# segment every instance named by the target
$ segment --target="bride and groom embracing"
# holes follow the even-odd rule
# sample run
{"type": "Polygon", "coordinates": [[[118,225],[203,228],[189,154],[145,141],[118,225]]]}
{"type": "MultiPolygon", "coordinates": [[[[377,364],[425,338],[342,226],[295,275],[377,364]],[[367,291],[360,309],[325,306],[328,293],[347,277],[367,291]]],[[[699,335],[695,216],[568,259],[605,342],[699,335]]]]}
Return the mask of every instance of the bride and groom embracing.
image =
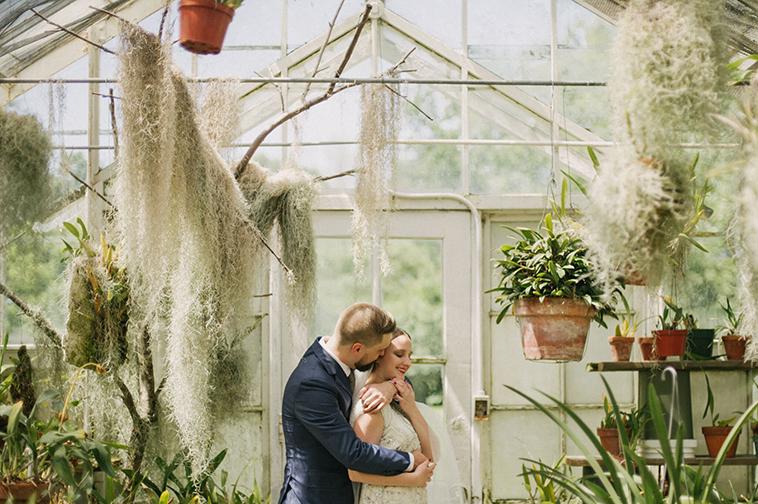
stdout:
{"type": "Polygon", "coordinates": [[[401,504],[427,502],[427,484],[432,478],[436,464],[432,445],[435,438],[415,401],[413,390],[404,377],[410,366],[412,349],[410,335],[397,327],[392,315],[373,305],[358,302],[343,311],[332,336],[318,338],[306,352],[287,382],[283,396],[282,423],[286,446],[286,466],[279,504],[401,504]],[[365,386],[356,385],[356,370],[363,372],[357,380],[365,380],[365,386]]]}

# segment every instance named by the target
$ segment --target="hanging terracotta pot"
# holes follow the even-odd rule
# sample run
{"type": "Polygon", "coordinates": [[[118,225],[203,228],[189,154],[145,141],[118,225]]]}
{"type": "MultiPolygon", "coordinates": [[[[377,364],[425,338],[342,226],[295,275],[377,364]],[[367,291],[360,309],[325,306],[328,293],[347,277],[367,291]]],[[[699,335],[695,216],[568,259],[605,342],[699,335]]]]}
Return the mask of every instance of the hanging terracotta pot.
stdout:
{"type": "Polygon", "coordinates": [[[686,349],[686,343],[688,330],[655,330],[653,332],[655,339],[655,348],[656,354],[659,359],[664,359],[669,356],[676,356],[683,357],[686,349]]]}
{"type": "Polygon", "coordinates": [[[744,359],[748,338],[743,336],[735,335],[722,335],[722,340],[727,358],[727,360],[734,361],[743,361],[744,359]]]}
{"type": "MultiPolygon", "coordinates": [[[[728,426],[721,427],[719,426],[712,426],[708,427],[704,426],[702,430],[706,443],[708,451],[710,457],[716,457],[733,427],[728,426]]],[[[727,451],[727,459],[735,456],[738,443],[741,432],[740,431],[732,444],[727,451]]]]}
{"type": "Polygon", "coordinates": [[[654,348],[655,338],[650,336],[645,337],[638,337],[637,341],[640,347],[643,362],[644,361],[652,361],[656,359],[654,348]]]}
{"type": "Polygon", "coordinates": [[[634,337],[626,337],[612,336],[608,338],[610,346],[612,360],[618,362],[627,362],[630,360],[631,352],[634,341],[634,337]]]}
{"type": "Polygon", "coordinates": [[[179,41],[182,46],[189,51],[198,54],[218,54],[221,50],[227,29],[234,15],[234,9],[214,0],[181,0],[179,5],[180,23],[180,32],[179,41]]]}
{"type": "Polygon", "coordinates": [[[517,300],[514,306],[514,314],[520,325],[523,352],[526,360],[542,360],[562,362],[571,361],[579,361],[583,358],[589,326],[596,313],[594,309],[581,299],[561,298],[545,298],[542,303],[536,297],[517,300]]]}

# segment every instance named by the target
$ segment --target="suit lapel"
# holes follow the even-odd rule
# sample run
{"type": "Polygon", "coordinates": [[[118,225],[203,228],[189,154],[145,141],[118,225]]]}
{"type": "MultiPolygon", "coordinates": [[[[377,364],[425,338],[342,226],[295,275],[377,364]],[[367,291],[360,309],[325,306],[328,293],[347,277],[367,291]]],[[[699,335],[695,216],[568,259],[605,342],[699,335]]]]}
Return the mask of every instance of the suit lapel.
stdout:
{"type": "Polygon", "coordinates": [[[342,369],[332,356],[326,353],[320,342],[318,337],[310,349],[314,354],[324,368],[334,379],[347,407],[342,413],[349,419],[349,413],[352,406],[352,393],[348,378],[342,369]]]}

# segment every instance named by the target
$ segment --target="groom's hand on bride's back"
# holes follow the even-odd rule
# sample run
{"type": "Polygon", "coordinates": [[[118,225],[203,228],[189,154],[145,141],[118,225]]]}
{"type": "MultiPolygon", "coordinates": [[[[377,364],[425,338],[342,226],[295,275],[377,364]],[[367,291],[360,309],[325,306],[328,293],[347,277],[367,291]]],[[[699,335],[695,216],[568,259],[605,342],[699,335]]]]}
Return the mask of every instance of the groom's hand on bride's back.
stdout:
{"type": "Polygon", "coordinates": [[[426,460],[415,468],[412,474],[412,479],[415,485],[414,486],[422,487],[426,487],[429,482],[431,481],[436,465],[433,461],[426,460]]]}
{"type": "Polygon", "coordinates": [[[383,382],[385,383],[372,384],[364,386],[361,390],[359,396],[363,406],[364,413],[376,413],[392,401],[396,393],[396,389],[392,382],[383,382]]]}

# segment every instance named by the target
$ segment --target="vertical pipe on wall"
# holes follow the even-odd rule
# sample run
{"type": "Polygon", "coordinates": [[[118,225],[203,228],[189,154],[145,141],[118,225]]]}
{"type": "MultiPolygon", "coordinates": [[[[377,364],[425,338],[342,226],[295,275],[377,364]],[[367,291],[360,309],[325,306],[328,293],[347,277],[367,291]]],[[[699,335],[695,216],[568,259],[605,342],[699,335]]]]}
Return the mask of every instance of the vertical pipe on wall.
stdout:
{"type": "MultiPolygon", "coordinates": [[[[92,83],[88,84],[88,145],[96,147],[100,145],[100,97],[94,93],[100,93],[99,84],[92,83]]],[[[97,195],[88,190],[85,194],[85,205],[86,211],[85,220],[91,235],[97,238],[103,226],[103,211],[102,202],[97,195]]],[[[100,151],[96,149],[89,149],[87,155],[87,165],[86,182],[102,194],[104,183],[95,183],[95,178],[100,168],[100,151]]],[[[100,75],[100,49],[94,46],[88,46],[88,77],[97,79],[100,75]]],[[[89,39],[99,43],[101,38],[97,29],[91,29],[88,35],[89,39]]]]}

